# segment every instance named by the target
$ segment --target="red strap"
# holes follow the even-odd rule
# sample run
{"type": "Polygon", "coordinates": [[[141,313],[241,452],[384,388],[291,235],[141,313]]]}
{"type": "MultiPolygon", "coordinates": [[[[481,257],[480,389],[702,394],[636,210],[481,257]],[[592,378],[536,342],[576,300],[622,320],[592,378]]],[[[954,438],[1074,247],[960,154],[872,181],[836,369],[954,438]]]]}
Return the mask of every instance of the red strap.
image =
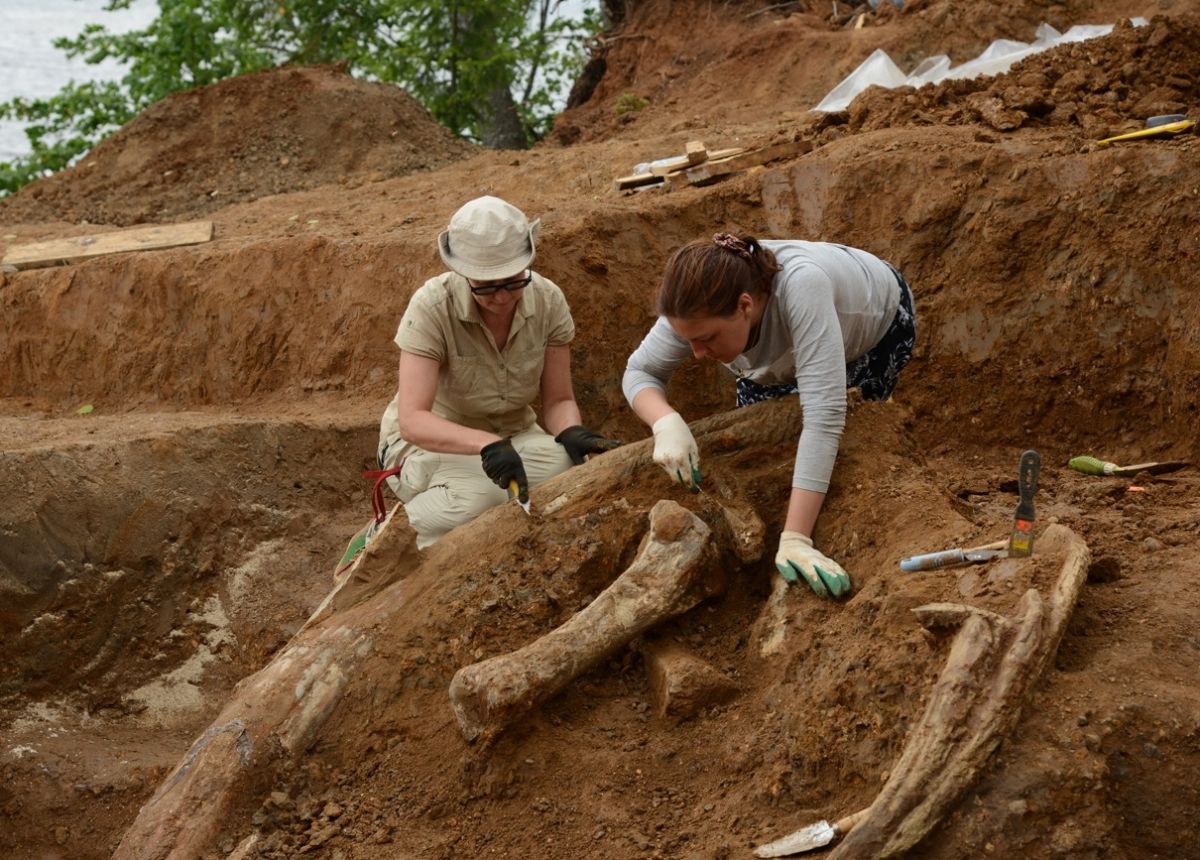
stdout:
{"type": "Polygon", "coordinates": [[[377,525],[382,524],[387,515],[387,508],[382,487],[387,478],[400,475],[403,465],[386,469],[376,470],[367,470],[362,473],[363,477],[376,479],[372,492],[372,504],[374,520],[377,525]]]}

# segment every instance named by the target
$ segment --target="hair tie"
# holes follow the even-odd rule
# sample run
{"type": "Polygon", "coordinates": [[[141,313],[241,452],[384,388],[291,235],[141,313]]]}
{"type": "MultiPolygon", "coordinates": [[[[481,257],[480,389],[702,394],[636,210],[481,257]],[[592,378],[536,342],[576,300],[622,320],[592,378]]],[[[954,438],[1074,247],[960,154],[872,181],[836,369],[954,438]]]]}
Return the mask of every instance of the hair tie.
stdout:
{"type": "Polygon", "coordinates": [[[730,233],[715,233],[712,238],[714,244],[729,251],[746,260],[750,260],[753,252],[751,248],[745,241],[730,233]]]}

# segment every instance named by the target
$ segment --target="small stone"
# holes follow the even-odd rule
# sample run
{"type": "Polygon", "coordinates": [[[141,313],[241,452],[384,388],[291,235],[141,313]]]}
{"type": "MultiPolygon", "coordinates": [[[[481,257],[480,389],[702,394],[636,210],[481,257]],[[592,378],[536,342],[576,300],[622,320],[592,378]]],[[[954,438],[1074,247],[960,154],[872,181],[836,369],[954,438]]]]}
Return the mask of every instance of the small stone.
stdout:
{"type": "Polygon", "coordinates": [[[1084,727],[1088,725],[1090,720],[1088,714],[1081,714],[1077,719],[1077,725],[1080,727],[1084,727]]]}
{"type": "Polygon", "coordinates": [[[1028,803],[1023,799],[1012,800],[1008,805],[1008,809],[1011,815],[1024,815],[1028,810],[1028,803]]]}
{"type": "Polygon", "coordinates": [[[1156,552],[1165,548],[1163,542],[1154,537],[1147,537],[1143,542],[1143,547],[1148,552],[1156,552]]]}
{"type": "Polygon", "coordinates": [[[1154,743],[1150,742],[1143,743],[1143,750],[1146,755],[1157,760],[1163,758],[1161,751],[1154,743]]]}
{"type": "Polygon", "coordinates": [[[65,845],[69,837],[69,829],[63,826],[58,826],[53,829],[53,832],[55,843],[60,846],[65,845]]]}
{"type": "Polygon", "coordinates": [[[333,801],[329,801],[324,807],[322,811],[323,818],[324,817],[331,820],[338,818],[342,813],[343,809],[340,805],[333,801]]]}
{"type": "Polygon", "coordinates": [[[1085,747],[1089,750],[1094,752],[1099,750],[1101,741],[1098,735],[1094,733],[1086,733],[1083,737],[1085,747]]]}

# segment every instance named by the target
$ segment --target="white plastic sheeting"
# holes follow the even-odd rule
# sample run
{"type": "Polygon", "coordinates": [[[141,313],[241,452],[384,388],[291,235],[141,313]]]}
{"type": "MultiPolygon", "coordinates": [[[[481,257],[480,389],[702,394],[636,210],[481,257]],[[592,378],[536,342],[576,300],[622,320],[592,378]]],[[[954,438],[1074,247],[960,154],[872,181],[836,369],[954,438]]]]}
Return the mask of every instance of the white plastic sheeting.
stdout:
{"type": "MultiPolygon", "coordinates": [[[[925,59],[907,76],[882,49],[877,49],[829,93],[813,110],[827,112],[845,110],[857,95],[872,85],[893,88],[906,85],[916,87],[951,79],[966,79],[1004,73],[1020,59],[1061,44],[1081,41],[1109,34],[1115,25],[1075,25],[1063,34],[1044,21],[1037,29],[1035,41],[1028,43],[1006,39],[995,40],[980,56],[952,68],[947,55],[937,55],[925,59]]],[[[1146,25],[1146,18],[1133,18],[1132,23],[1136,26],[1146,25]]]]}

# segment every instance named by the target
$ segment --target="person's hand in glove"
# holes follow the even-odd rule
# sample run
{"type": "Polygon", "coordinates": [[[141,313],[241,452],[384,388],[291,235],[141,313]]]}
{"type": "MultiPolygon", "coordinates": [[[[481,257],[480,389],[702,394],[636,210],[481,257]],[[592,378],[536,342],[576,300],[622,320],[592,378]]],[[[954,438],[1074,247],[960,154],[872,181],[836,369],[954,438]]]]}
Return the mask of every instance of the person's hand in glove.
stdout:
{"type": "Polygon", "coordinates": [[[574,465],[580,465],[584,463],[587,456],[601,453],[611,450],[622,445],[620,441],[603,437],[580,425],[574,425],[564,430],[555,437],[555,441],[563,446],[574,465]]]}
{"type": "Polygon", "coordinates": [[[797,584],[800,576],[816,594],[823,597],[841,598],[851,592],[851,585],[849,577],[842,567],[815,548],[810,537],[795,531],[784,531],[781,535],[779,549],[775,561],[776,568],[788,583],[797,584]]]}
{"type": "Polygon", "coordinates": [[[486,475],[502,489],[507,490],[511,482],[515,481],[518,489],[518,499],[523,503],[528,503],[529,497],[528,481],[521,457],[513,446],[510,439],[503,439],[484,446],[480,452],[483,469],[486,475]]]}
{"type": "Polygon", "coordinates": [[[692,434],[686,423],[677,412],[671,412],[655,421],[651,428],[655,440],[653,459],[676,481],[694,492],[698,492],[701,479],[699,464],[699,450],[692,434]]]}

